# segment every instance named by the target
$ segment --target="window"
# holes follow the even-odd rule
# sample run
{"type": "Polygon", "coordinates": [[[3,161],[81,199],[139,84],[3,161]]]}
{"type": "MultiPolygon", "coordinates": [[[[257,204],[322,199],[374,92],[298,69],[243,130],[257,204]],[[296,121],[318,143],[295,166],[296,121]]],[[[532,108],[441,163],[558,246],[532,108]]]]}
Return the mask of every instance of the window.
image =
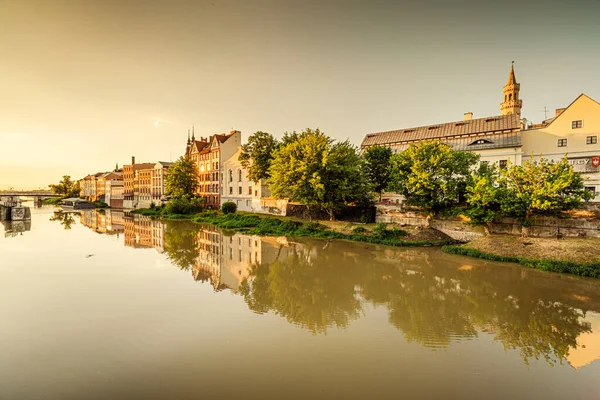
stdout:
{"type": "Polygon", "coordinates": [[[557,147],[567,147],[567,139],[558,139],[557,147]]]}
{"type": "Polygon", "coordinates": [[[229,181],[232,182],[233,180],[233,174],[231,168],[229,171],[229,181]]]}
{"type": "Polygon", "coordinates": [[[252,187],[248,187],[248,195],[252,195],[252,187]]]}
{"type": "Polygon", "coordinates": [[[232,195],[233,193],[233,187],[230,186],[229,189],[229,194],[232,195]]]}
{"type": "Polygon", "coordinates": [[[509,101],[513,100],[512,99],[512,94],[509,94],[509,101]]]}
{"type": "Polygon", "coordinates": [[[502,170],[503,169],[507,167],[507,160],[500,160],[499,162],[499,166],[502,170]]]}
{"type": "Polygon", "coordinates": [[[582,120],[574,120],[576,121],[572,121],[572,129],[582,128],[582,120]]]}
{"type": "Polygon", "coordinates": [[[242,187],[240,187],[242,186],[238,187],[238,194],[241,195],[242,193],[242,187]]]}
{"type": "Polygon", "coordinates": [[[471,143],[470,145],[476,145],[489,144],[494,143],[488,140],[482,139],[478,139],[471,143]]]}
{"type": "Polygon", "coordinates": [[[597,136],[587,136],[586,140],[586,144],[588,145],[593,144],[597,144],[597,136]]]}
{"type": "Polygon", "coordinates": [[[255,197],[258,197],[258,192],[259,191],[255,190],[255,197]]]}
{"type": "MultiPolygon", "coordinates": [[[[242,180],[242,171],[240,170],[238,170],[238,181],[241,182],[242,180]]],[[[241,192],[240,193],[241,195],[241,192]]]]}

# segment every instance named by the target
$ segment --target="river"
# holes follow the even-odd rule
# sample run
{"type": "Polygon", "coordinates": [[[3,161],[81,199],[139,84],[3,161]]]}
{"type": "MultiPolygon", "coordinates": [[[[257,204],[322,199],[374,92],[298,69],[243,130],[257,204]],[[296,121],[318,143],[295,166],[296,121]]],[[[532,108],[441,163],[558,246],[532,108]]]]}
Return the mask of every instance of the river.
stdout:
{"type": "Polygon", "coordinates": [[[600,281],[527,269],[519,266],[444,254],[437,248],[396,248],[350,242],[250,236],[183,221],[157,221],[116,211],[64,213],[49,205],[33,210],[31,223],[0,224],[0,400],[75,399],[582,399],[600,399],[600,281]]]}

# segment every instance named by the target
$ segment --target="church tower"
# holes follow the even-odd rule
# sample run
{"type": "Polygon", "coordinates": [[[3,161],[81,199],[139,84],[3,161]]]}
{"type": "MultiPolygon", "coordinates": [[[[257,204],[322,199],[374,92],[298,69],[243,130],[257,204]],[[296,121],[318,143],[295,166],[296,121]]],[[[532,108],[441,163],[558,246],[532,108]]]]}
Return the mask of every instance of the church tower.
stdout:
{"type": "Polygon", "coordinates": [[[522,101],[519,97],[520,85],[516,80],[514,70],[514,61],[510,71],[510,72],[507,84],[503,87],[504,95],[504,102],[500,104],[501,115],[518,114],[520,117],[522,105],[522,101]]]}

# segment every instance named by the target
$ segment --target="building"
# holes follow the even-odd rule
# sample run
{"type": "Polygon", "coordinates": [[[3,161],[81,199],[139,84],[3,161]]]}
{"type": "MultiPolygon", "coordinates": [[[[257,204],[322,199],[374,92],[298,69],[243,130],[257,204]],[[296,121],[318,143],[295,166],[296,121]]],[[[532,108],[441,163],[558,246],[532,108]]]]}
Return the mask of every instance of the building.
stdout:
{"type": "Polygon", "coordinates": [[[256,212],[264,212],[262,201],[265,197],[270,197],[270,192],[267,185],[261,181],[255,183],[249,179],[247,170],[243,168],[239,159],[242,148],[238,147],[237,151],[223,163],[223,171],[224,175],[223,184],[223,191],[221,199],[221,205],[225,202],[229,201],[235,203],[239,211],[256,212]]]}
{"type": "Polygon", "coordinates": [[[203,198],[205,206],[212,208],[216,208],[220,207],[220,198],[222,194],[223,170],[223,162],[231,157],[238,149],[241,144],[241,132],[233,130],[228,134],[216,134],[209,137],[196,140],[192,129],[192,136],[188,138],[186,149],[186,154],[196,165],[199,178],[199,186],[197,191],[197,195],[203,198]]]}
{"type": "MultiPolygon", "coordinates": [[[[523,151],[522,134],[525,122],[520,119],[522,105],[522,101],[519,97],[520,85],[516,80],[514,67],[511,67],[507,84],[503,88],[504,101],[500,105],[500,115],[474,119],[471,112],[465,113],[463,120],[416,127],[412,127],[390,131],[366,134],[361,146],[361,150],[373,146],[388,146],[395,152],[400,152],[406,149],[412,143],[416,143],[427,140],[440,140],[449,144],[453,149],[461,151],[472,151],[480,155],[480,162],[495,163],[502,167],[510,163],[520,165],[522,160],[523,151]]],[[[384,193],[384,197],[399,202],[400,197],[392,193],[384,193]]]]}
{"type": "Polygon", "coordinates": [[[362,143],[360,148],[365,149],[372,146],[386,146],[397,152],[403,151],[412,143],[436,139],[446,142],[456,150],[472,151],[478,153],[481,157],[481,161],[504,165],[509,161],[515,164],[521,164],[522,148],[521,130],[523,125],[520,119],[520,110],[523,102],[517,97],[521,86],[515,80],[514,68],[511,68],[508,84],[504,88],[504,94],[506,101],[500,105],[501,115],[474,119],[472,112],[465,113],[463,120],[424,126],[367,134],[362,143]]]}
{"type": "Polygon", "coordinates": [[[152,171],[151,184],[151,200],[157,205],[162,204],[162,200],[165,195],[166,185],[166,177],[171,163],[159,161],[154,166],[152,171]]]}
{"type": "Polygon", "coordinates": [[[155,163],[144,163],[136,164],[135,157],[132,157],[132,164],[123,166],[123,208],[127,209],[149,207],[150,203],[151,177],[155,163]],[[140,204],[140,179],[148,179],[148,183],[142,183],[141,186],[144,189],[148,188],[148,202],[145,201],[140,204]],[[140,178],[140,171],[145,170],[145,172],[141,174],[143,178],[140,178]]]}
{"type": "Polygon", "coordinates": [[[566,155],[576,171],[583,175],[586,188],[596,194],[595,201],[600,201],[600,144],[598,140],[600,133],[600,104],[586,95],[581,93],[567,108],[557,109],[554,117],[530,128],[522,132],[523,152],[523,159],[537,158],[541,155],[548,159],[558,161],[566,155]]]}
{"type": "Polygon", "coordinates": [[[115,171],[104,174],[104,179],[105,184],[104,193],[104,200],[102,200],[112,208],[123,208],[123,173],[120,171],[115,171]]]}
{"type": "Polygon", "coordinates": [[[152,202],[152,176],[154,168],[154,164],[146,164],[134,170],[134,208],[149,208],[152,202]]]}

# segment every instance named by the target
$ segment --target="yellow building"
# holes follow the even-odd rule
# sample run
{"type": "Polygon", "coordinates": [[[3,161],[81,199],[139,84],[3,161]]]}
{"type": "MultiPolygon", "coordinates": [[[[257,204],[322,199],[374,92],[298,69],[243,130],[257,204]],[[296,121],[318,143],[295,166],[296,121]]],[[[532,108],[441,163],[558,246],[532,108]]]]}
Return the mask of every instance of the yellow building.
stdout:
{"type": "Polygon", "coordinates": [[[546,158],[558,161],[566,155],[576,171],[581,173],[586,181],[585,185],[587,189],[596,193],[595,201],[600,201],[600,144],[598,140],[600,133],[600,104],[583,93],[566,108],[557,109],[554,117],[530,128],[522,132],[523,152],[523,160],[532,157],[539,158],[540,154],[546,158]]]}

